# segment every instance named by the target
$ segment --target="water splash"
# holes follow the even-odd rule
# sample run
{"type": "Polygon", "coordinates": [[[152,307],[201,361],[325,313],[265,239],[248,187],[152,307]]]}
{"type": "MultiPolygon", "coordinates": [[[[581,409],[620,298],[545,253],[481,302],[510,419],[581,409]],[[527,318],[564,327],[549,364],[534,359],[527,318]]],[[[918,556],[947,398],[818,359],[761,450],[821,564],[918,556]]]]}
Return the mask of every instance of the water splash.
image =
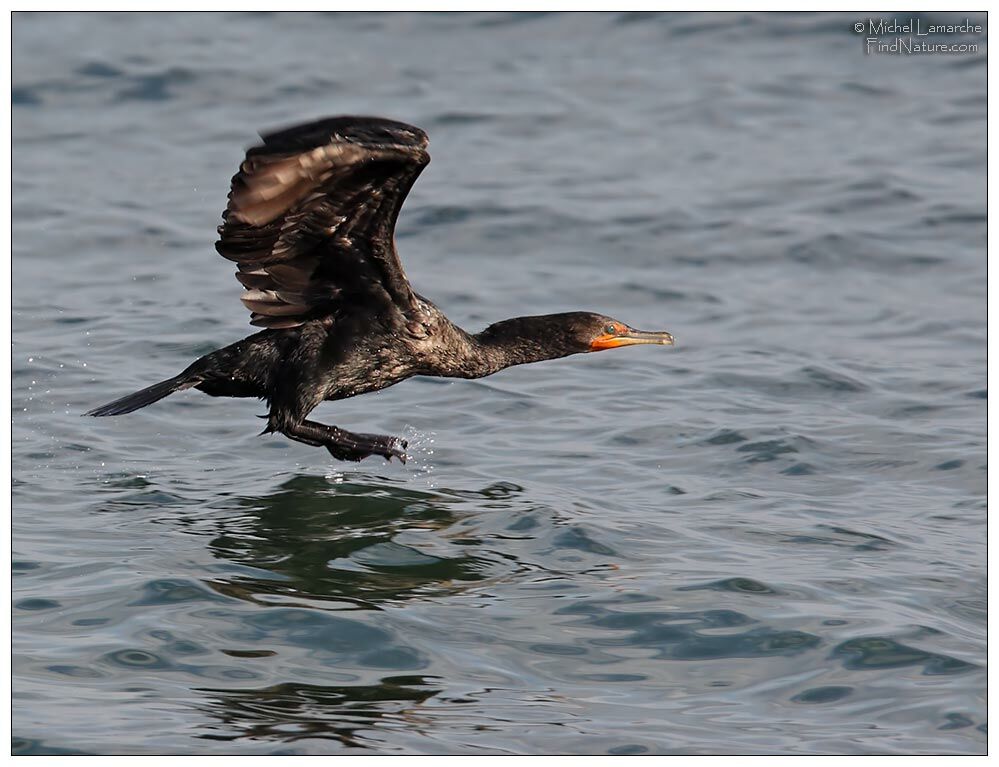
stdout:
{"type": "Polygon", "coordinates": [[[434,477],[434,459],[436,436],[436,432],[430,431],[421,431],[408,424],[403,428],[403,438],[408,442],[407,453],[408,459],[407,466],[411,471],[414,478],[426,482],[427,488],[436,488],[434,477]]]}

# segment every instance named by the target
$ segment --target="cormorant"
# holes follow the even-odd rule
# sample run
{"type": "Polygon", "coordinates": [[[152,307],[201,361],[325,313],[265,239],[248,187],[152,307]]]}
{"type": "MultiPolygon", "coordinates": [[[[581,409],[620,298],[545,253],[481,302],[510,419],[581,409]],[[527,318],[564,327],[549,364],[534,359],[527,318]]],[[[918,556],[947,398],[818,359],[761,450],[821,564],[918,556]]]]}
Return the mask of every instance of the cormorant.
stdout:
{"type": "Polygon", "coordinates": [[[406,441],[390,436],[357,433],[307,420],[308,414],[324,400],[338,400],[385,388],[415,375],[478,379],[510,366],[634,344],[674,344],[670,333],[638,331],[621,322],[598,314],[579,312],[514,318],[496,323],[473,335],[452,324],[434,304],[413,291],[402,268],[394,242],[394,227],[406,195],[429,160],[427,135],[416,127],[383,118],[342,116],[325,119],[262,135],[262,143],[249,149],[233,181],[215,249],[238,266],[237,278],[245,289],[241,300],[251,312],[250,324],[266,329],[198,359],[180,374],[85,413],[92,416],[124,415],[178,391],[194,387],[211,396],[264,398],[270,407],[265,433],[278,432],[305,444],[324,447],[337,459],[357,461],[374,454],[405,461],[406,441]]]}

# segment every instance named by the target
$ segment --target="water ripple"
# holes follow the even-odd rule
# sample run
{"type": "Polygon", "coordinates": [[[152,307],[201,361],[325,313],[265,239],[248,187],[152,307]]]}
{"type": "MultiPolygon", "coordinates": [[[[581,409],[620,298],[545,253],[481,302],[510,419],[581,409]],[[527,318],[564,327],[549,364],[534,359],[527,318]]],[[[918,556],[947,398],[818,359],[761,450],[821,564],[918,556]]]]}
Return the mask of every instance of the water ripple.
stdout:
{"type": "Polygon", "coordinates": [[[849,14],[641,14],[15,14],[12,23],[12,752],[19,754],[421,754],[984,753],[987,744],[985,527],[987,519],[986,257],[987,39],[974,55],[866,56],[849,14]],[[677,348],[634,348],[512,368],[478,381],[417,378],[378,393],[320,406],[315,417],[353,430],[406,435],[415,457],[409,464],[336,464],[324,452],[259,432],[262,403],[183,393],[123,418],[83,419],[78,413],[185,368],[193,358],[250,333],[230,269],[211,248],[230,177],[257,129],[338,112],[385,114],[428,129],[433,157],[399,217],[399,249],[412,284],[470,332],[509,316],[588,309],[677,335],[677,348]]]}

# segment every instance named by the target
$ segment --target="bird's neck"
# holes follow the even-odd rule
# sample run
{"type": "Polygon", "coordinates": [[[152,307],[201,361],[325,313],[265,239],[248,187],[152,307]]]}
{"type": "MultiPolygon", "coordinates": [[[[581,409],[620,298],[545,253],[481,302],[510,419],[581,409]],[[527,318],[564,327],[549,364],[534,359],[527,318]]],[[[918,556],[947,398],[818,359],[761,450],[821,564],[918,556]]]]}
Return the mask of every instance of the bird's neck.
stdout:
{"type": "Polygon", "coordinates": [[[553,316],[548,315],[533,317],[519,317],[495,323],[479,333],[470,336],[470,360],[467,369],[474,374],[467,377],[479,377],[492,374],[507,367],[563,357],[583,350],[576,347],[569,338],[560,333],[558,324],[553,322],[553,316]]]}

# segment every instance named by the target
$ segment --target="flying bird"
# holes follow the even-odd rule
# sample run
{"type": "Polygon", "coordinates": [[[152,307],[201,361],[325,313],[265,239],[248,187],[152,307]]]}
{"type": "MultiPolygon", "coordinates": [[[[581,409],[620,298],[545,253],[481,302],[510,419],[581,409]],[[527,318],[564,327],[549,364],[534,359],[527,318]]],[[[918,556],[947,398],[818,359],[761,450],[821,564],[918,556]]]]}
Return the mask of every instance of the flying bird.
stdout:
{"type": "Polygon", "coordinates": [[[352,432],[306,418],[321,402],[342,399],[386,388],[414,375],[473,379],[489,375],[511,366],[637,344],[674,344],[668,332],[644,332],[600,314],[576,312],[506,319],[472,335],[451,322],[431,301],[413,292],[397,254],[393,232],[403,201],[429,160],[427,135],[419,128],[384,118],[343,116],[324,119],[262,135],[262,143],[249,149],[232,183],[216,246],[219,254],[237,265],[236,277],[243,287],[242,303],[251,311],[250,324],[263,330],[199,358],[178,375],[89,411],[90,416],[117,416],[135,411],[178,391],[195,388],[211,396],[252,397],[266,400],[269,410],[264,434],[277,432],[304,444],[326,448],[336,460],[358,461],[373,455],[406,460],[407,441],[391,436],[352,432]]]}

